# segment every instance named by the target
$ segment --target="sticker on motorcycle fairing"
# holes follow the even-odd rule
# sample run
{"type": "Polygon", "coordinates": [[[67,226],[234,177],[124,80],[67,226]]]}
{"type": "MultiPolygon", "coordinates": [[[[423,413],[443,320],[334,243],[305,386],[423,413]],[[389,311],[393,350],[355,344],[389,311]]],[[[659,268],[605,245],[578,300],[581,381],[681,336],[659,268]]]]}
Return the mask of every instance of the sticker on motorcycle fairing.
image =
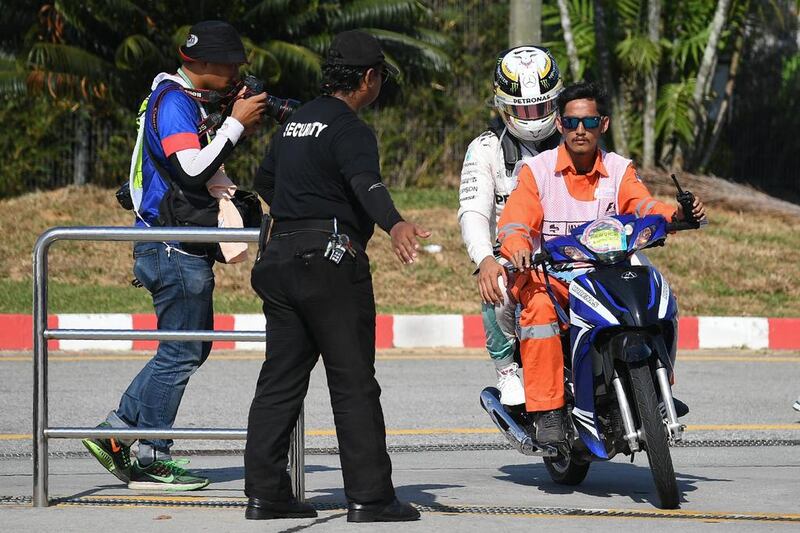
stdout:
{"type": "Polygon", "coordinates": [[[598,254],[619,251],[627,249],[627,238],[624,226],[619,220],[609,217],[603,217],[590,224],[584,231],[580,239],[582,243],[594,252],[598,254]]]}

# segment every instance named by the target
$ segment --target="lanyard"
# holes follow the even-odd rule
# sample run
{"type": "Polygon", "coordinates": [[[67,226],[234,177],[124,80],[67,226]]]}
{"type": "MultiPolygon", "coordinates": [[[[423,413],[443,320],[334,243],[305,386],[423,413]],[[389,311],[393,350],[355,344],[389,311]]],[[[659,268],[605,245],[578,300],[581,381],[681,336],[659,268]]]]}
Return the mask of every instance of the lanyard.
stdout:
{"type": "MultiPolygon", "coordinates": [[[[191,80],[185,73],[180,66],[177,71],[178,75],[184,80],[190,89],[195,89],[195,87],[191,80]]],[[[207,117],[207,114],[201,103],[197,103],[201,111],[201,116],[202,120],[201,123],[202,125],[207,117]]],[[[206,133],[207,142],[210,143],[214,139],[209,128],[206,133]]]]}
{"type": "Polygon", "coordinates": [[[177,71],[178,75],[186,82],[189,87],[189,88],[194,89],[195,87],[192,82],[190,78],[183,72],[182,67],[179,67],[177,71]]]}

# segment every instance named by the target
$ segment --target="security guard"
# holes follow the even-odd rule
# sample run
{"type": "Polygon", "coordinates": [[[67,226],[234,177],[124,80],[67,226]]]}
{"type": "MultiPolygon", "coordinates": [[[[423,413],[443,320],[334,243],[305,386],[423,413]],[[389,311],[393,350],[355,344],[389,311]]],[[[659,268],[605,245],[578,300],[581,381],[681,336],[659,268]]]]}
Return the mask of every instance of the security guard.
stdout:
{"type": "Polygon", "coordinates": [[[252,272],[252,285],[263,301],[266,318],[267,356],[261,370],[249,415],[245,462],[245,491],[249,499],[245,517],[249,519],[316,517],[315,509],[294,499],[287,470],[289,439],[306,395],[311,371],[321,353],[325,365],[338,441],[350,522],[407,521],[420,518],[415,508],[396,499],[391,479],[391,463],[387,452],[379,386],[375,378],[375,306],[369,262],[365,249],[376,224],[390,234],[394,251],[403,263],[412,263],[416,257],[419,237],[428,237],[431,233],[401,218],[381,180],[377,142],[373,132],[356,114],[376,99],[387,75],[396,71],[387,62],[375,37],[360,31],[346,31],[335,36],[323,66],[322,95],[297,110],[290,121],[277,131],[256,177],[255,188],[269,205],[274,220],[269,239],[252,272]]]}

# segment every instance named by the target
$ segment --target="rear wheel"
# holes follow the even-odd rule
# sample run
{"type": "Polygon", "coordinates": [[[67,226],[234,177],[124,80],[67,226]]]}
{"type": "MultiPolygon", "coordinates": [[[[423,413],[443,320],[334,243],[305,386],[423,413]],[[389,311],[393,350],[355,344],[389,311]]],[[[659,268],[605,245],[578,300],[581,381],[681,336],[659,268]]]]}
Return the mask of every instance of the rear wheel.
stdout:
{"type": "Polygon", "coordinates": [[[555,483],[572,486],[580,484],[586,478],[590,464],[589,462],[576,462],[574,458],[568,455],[559,454],[557,457],[544,457],[544,463],[550,476],[555,483]]]}
{"type": "Polygon", "coordinates": [[[658,403],[649,366],[646,362],[631,364],[629,368],[635,402],[645,443],[648,460],[660,502],[660,507],[666,509],[674,509],[679,507],[680,497],[669,448],[666,429],[658,408],[658,403]]]}

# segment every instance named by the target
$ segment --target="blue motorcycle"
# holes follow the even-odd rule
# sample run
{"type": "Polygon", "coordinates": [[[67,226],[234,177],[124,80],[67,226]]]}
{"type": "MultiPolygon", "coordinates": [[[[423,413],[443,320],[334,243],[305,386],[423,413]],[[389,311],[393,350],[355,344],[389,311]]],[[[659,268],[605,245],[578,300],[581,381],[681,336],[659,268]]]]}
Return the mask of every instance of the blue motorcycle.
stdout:
{"type": "MultiPolygon", "coordinates": [[[[542,456],[551,478],[558,484],[577,485],[583,481],[592,461],[607,460],[620,453],[631,456],[640,451],[646,452],[661,507],[671,509],[679,507],[680,497],[669,448],[670,443],[681,441],[685,427],[677,419],[685,413],[683,404],[674,402],[671,389],[677,345],[677,306],[668,283],[653,266],[633,265],[631,259],[639,250],[662,245],[670,232],[700,227],[694,219],[670,223],[660,215],[618,215],[601,218],[573,229],[570,235],[553,239],[543,244],[541,253],[533,257],[533,268],[541,268],[551,297],[549,275],[570,277],[568,310],[563,310],[553,298],[560,320],[570,328],[562,337],[565,360],[565,393],[568,425],[566,442],[555,446],[541,445],[535,441],[535,426],[531,414],[502,406],[498,390],[490,386],[481,393],[481,405],[513,446],[523,454],[542,456]]],[[[692,213],[693,196],[678,187],[685,213],[692,213]]]]}

